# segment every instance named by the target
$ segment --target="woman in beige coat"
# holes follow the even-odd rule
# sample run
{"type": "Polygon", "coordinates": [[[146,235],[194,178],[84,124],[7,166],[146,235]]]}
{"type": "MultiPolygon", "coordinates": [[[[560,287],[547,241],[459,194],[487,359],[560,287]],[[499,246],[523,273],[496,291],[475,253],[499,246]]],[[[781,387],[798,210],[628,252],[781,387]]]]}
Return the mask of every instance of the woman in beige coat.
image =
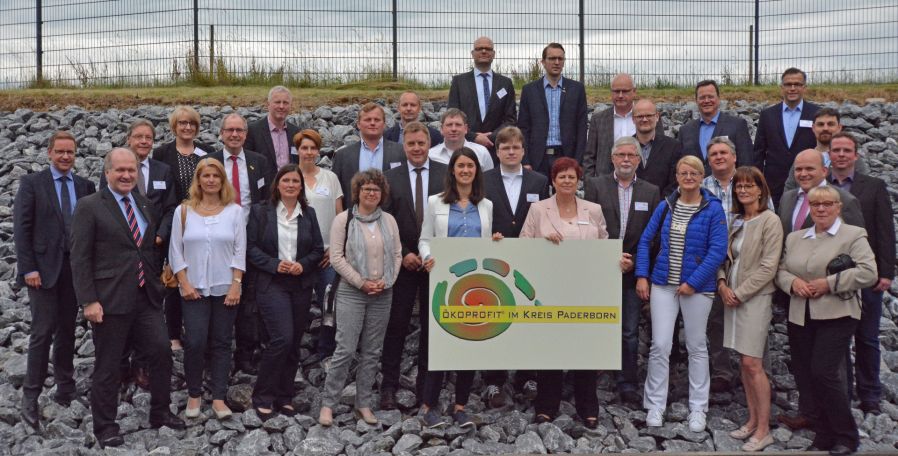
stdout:
{"type": "Polygon", "coordinates": [[[769,428],[771,389],[763,364],[767,336],[772,316],[772,296],[775,289],[774,281],[780,259],[783,236],[782,225],[777,215],[767,207],[769,188],[762,174],[757,168],[745,166],[737,169],[733,178],[733,198],[732,211],[737,214],[729,233],[728,258],[718,273],[718,292],[724,304],[724,346],[741,354],[741,378],[745,391],[749,413],[748,422],[729,434],[739,440],[751,437],[741,448],[746,451],[760,451],[774,442],[769,428]]]}
{"type": "Polygon", "coordinates": [[[843,223],[839,217],[842,205],[839,193],[830,186],[812,188],[807,195],[814,227],[790,233],[787,237],[775,284],[791,295],[788,330],[793,370],[800,395],[810,397],[821,417],[814,421],[815,438],[811,450],[829,450],[832,455],[847,455],[856,451],[859,443],[858,430],[850,409],[850,401],[847,395],[845,353],[854,334],[861,313],[859,291],[874,284],[878,278],[873,254],[864,229],[843,223]],[[849,255],[855,266],[836,272],[829,270],[828,265],[840,255],[849,255]]]}

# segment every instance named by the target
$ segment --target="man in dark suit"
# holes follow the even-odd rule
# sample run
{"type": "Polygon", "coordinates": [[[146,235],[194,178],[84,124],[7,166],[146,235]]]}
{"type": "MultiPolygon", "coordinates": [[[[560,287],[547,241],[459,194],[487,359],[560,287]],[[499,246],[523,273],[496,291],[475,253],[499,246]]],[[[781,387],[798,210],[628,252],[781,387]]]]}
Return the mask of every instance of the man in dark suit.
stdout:
{"type": "Polygon", "coordinates": [[[754,144],[754,165],[763,172],[771,192],[771,196],[777,204],[784,190],[783,186],[788,176],[788,170],[799,152],[814,147],[816,143],[812,129],[814,116],[819,109],[818,105],[802,100],[806,89],[806,75],[801,69],[789,68],[781,76],[781,91],[783,101],[761,111],[754,144]]]}
{"type": "MultiPolygon", "coordinates": [[[[399,274],[393,288],[391,312],[384,342],[382,357],[381,408],[387,410],[396,408],[395,393],[399,385],[401,359],[416,297],[423,310],[429,304],[428,275],[423,268],[423,262],[418,252],[418,242],[428,197],[443,191],[447,165],[428,159],[430,141],[428,129],[421,122],[411,122],[405,126],[403,145],[406,159],[398,166],[385,172],[390,188],[390,198],[386,205],[388,210],[394,217],[398,225],[403,258],[399,274]]],[[[419,311],[420,330],[419,335],[418,372],[416,382],[417,397],[422,397],[424,380],[427,369],[427,311],[419,311]]]]}
{"type": "MultiPolygon", "coordinates": [[[[401,94],[398,101],[398,108],[400,119],[391,127],[385,131],[383,136],[387,140],[395,142],[401,145],[404,144],[403,137],[404,129],[409,123],[419,121],[421,110],[421,102],[419,96],[414,92],[408,91],[401,94]]],[[[435,145],[443,142],[443,136],[438,130],[425,124],[429,132],[431,139],[431,144],[435,145]]]]}
{"type": "MultiPolygon", "coordinates": [[[[517,127],[505,127],[496,136],[496,152],[500,166],[483,173],[484,190],[486,198],[493,202],[493,220],[492,231],[508,238],[518,238],[532,203],[544,199],[548,198],[548,178],[544,175],[526,168],[522,164],[526,152],[524,146],[524,134],[517,127]]],[[[486,402],[493,408],[504,407],[510,400],[503,387],[507,380],[507,371],[484,371],[482,376],[487,386],[484,392],[486,402]]],[[[531,371],[518,371],[515,376],[515,387],[531,400],[535,398],[536,388],[535,373],[531,371]]]]}
{"type": "Polygon", "coordinates": [[[186,429],[184,422],[170,412],[170,380],[172,368],[172,358],[162,313],[163,286],[158,279],[161,272],[161,263],[153,242],[143,241],[155,239],[159,216],[150,202],[138,192],[132,191],[137,179],[137,158],[129,149],[115,148],[104,159],[104,170],[109,187],[83,199],[78,205],[73,218],[72,253],[71,259],[75,291],[79,303],[84,306],[84,316],[91,323],[96,353],[96,359],[91,390],[91,406],[94,433],[101,448],[124,444],[115,421],[120,383],[119,364],[126,344],[133,331],[141,342],[141,350],[149,365],[151,393],[150,424],[155,428],[166,426],[173,429],[186,429]]]}
{"type": "MultiPolygon", "coordinates": [[[[261,154],[248,150],[244,146],[247,135],[247,125],[245,119],[237,113],[226,115],[222,122],[220,138],[224,146],[223,150],[209,156],[223,163],[227,177],[235,190],[235,200],[243,209],[244,217],[248,220],[251,205],[269,199],[270,186],[277,172],[271,162],[261,154]]],[[[235,337],[236,349],[234,353],[235,369],[252,374],[256,372],[254,359],[260,343],[260,322],[258,311],[253,293],[247,292],[241,300],[235,325],[235,337]]],[[[254,290],[254,274],[249,270],[243,286],[248,290],[254,290]]]]}
{"type": "Polygon", "coordinates": [[[635,291],[635,279],[633,268],[636,258],[638,244],[643,231],[660,200],[660,189],[637,175],[641,158],[639,141],[631,137],[623,137],[613,143],[611,158],[614,169],[612,174],[588,178],[584,186],[586,200],[600,204],[606,223],[609,239],[622,239],[623,259],[621,264],[623,275],[622,288],[622,367],[617,384],[621,402],[633,405],[639,405],[637,369],[638,349],[638,327],[642,303],[635,291]]]}
{"type": "MultiPolygon", "coordinates": [[[[610,155],[613,142],[624,136],[631,136],[637,133],[636,122],[633,116],[634,102],[637,89],[630,75],[621,72],[613,78],[610,86],[612,97],[612,106],[592,115],[589,121],[587,143],[582,162],[585,178],[612,173],[612,167],[610,155]]],[[[656,136],[661,136],[665,133],[661,123],[656,117],[656,136]]]]}
{"type": "Polygon", "coordinates": [[[719,88],[715,80],[703,80],[696,85],[695,96],[699,110],[700,118],[692,120],[683,125],[679,131],[679,139],[683,147],[683,155],[693,155],[703,159],[706,171],[706,176],[710,174],[710,169],[707,159],[707,146],[711,138],[725,136],[736,145],[737,166],[745,166],[754,164],[752,140],[749,134],[747,122],[740,117],[720,111],[719,88]]]}
{"type": "Polygon", "coordinates": [[[351,193],[351,179],[358,171],[376,168],[386,171],[401,165],[406,159],[402,146],[383,137],[385,124],[385,113],[382,107],[374,103],[367,103],[361,107],[357,124],[361,138],[361,142],[344,146],[337,150],[334,154],[332,170],[339,178],[344,195],[343,200],[345,208],[352,208],[351,193]]]}
{"type": "Polygon", "coordinates": [[[862,411],[877,414],[881,413],[879,405],[882,393],[880,378],[880,361],[879,324],[882,313],[882,300],[884,291],[889,289],[895,275],[896,239],[891,200],[885,182],[881,179],[860,173],[855,166],[858,160],[857,140],[849,133],[838,133],[832,137],[829,154],[831,161],[831,174],[828,180],[833,186],[849,192],[857,198],[862,209],[868,241],[875,256],[879,278],[875,286],[861,290],[863,309],[855,334],[855,365],[853,373],[848,355],[849,390],[852,385],[852,373],[856,380],[856,392],[862,411]]]}
{"type": "Polygon", "coordinates": [[[562,76],[565,60],[565,50],[560,43],[551,43],[543,49],[541,62],[545,71],[545,76],[524,86],[522,92],[517,126],[521,129],[524,136],[524,147],[527,153],[524,159],[524,166],[548,176],[555,159],[561,156],[570,157],[581,162],[586,145],[587,123],[587,108],[585,90],[583,84],[562,76]]]}
{"type": "Polygon", "coordinates": [[[74,294],[70,261],[70,244],[72,233],[72,214],[80,199],[95,192],[95,184],[72,173],[77,147],[75,137],[66,131],[58,131],[49,139],[48,156],[51,166],[40,172],[26,175],[21,178],[14,202],[13,216],[18,285],[27,287],[32,318],[23,391],[22,421],[36,429],[40,430],[38,400],[47,374],[51,342],[53,347],[54,377],[57,389],[52,399],[66,408],[77,396],[73,363],[77,306],[74,294]]]}
{"type": "Polygon", "coordinates": [[[482,36],[475,40],[471,54],[474,61],[474,70],[453,76],[448,97],[448,108],[459,108],[466,114],[470,131],[466,138],[493,151],[495,135],[502,127],[516,124],[516,105],[515,90],[511,79],[492,71],[491,66],[495,56],[494,42],[488,37],[482,36]]]}
{"type": "MultiPolygon", "coordinates": [[[[659,118],[656,105],[646,98],[635,103],[632,112],[632,117],[636,127],[635,137],[640,145],[638,151],[640,159],[636,167],[636,174],[639,179],[647,181],[657,187],[661,192],[661,196],[665,197],[676,189],[677,185],[676,176],[676,164],[682,156],[682,145],[677,141],[663,134],[663,129],[658,130],[659,118]]],[[[611,175],[613,160],[608,161],[609,168],[599,167],[599,175],[611,175]]]]}
{"type": "Polygon", "coordinates": [[[293,143],[293,137],[301,130],[286,120],[292,108],[292,96],[288,88],[281,86],[274,86],[268,93],[267,101],[268,115],[249,124],[245,145],[246,149],[254,151],[262,155],[278,169],[287,163],[298,163],[298,156],[296,148],[293,143]]]}

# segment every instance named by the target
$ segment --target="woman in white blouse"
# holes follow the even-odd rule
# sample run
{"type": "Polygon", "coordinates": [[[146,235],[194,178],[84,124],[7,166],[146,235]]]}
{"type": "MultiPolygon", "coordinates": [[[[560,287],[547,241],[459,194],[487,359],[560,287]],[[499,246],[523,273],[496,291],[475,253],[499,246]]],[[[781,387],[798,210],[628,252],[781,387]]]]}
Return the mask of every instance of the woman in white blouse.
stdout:
{"type": "Polygon", "coordinates": [[[229,375],[234,324],[241,295],[241,283],[245,268],[246,232],[245,221],[241,207],[234,203],[234,191],[226,176],[223,166],[215,159],[203,159],[197,164],[188,199],[175,210],[169,254],[171,266],[178,279],[180,292],[184,302],[182,311],[185,330],[184,344],[185,348],[184,364],[189,396],[185,416],[190,419],[199,416],[202,396],[203,374],[206,363],[207,341],[209,350],[210,389],[212,394],[212,408],[218,418],[223,420],[232,414],[225,402],[229,375]]]}

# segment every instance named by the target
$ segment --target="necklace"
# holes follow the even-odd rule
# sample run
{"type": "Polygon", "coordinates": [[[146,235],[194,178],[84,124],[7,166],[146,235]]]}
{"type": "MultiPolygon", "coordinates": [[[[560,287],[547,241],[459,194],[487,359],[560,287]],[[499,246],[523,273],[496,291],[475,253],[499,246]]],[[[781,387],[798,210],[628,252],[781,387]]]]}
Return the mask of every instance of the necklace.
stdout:
{"type": "Polygon", "coordinates": [[[199,207],[204,210],[210,212],[218,209],[223,206],[220,204],[218,204],[212,207],[210,207],[200,204],[199,207]]]}

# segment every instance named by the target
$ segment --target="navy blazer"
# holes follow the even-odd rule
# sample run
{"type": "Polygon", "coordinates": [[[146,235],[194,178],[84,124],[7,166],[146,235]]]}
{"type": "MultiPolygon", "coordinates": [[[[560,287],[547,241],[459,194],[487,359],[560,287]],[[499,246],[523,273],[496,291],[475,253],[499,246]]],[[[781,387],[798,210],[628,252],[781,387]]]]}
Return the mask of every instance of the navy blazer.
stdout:
{"type": "MultiPolygon", "coordinates": [[[[146,197],[154,205],[156,210],[162,216],[156,234],[163,240],[163,244],[167,243],[170,238],[173,213],[179,203],[176,192],[174,172],[168,164],[148,157],[147,162],[149,169],[149,178],[147,182],[146,197]]],[[[108,187],[105,178],[105,174],[100,175],[100,188],[108,187]]],[[[167,249],[163,249],[163,256],[167,256],[167,249]]]]}
{"type": "MultiPolygon", "coordinates": [[[[541,78],[525,85],[522,90],[517,126],[521,129],[524,136],[524,146],[526,153],[523,158],[523,164],[532,166],[535,170],[541,169],[546,147],[549,124],[549,114],[544,85],[545,78],[541,78]]],[[[585,91],[583,84],[562,76],[562,91],[559,110],[559,124],[562,155],[582,161],[587,139],[587,107],[585,91]]]]}
{"type": "MultiPolygon", "coordinates": [[[[266,115],[248,125],[247,137],[244,146],[245,149],[251,150],[261,154],[277,169],[277,164],[276,155],[268,123],[268,116],[266,115]]],[[[286,121],[287,140],[289,163],[298,163],[298,154],[293,142],[294,136],[300,132],[300,128],[286,121]]]]}
{"type": "MultiPolygon", "coordinates": [[[[42,171],[21,177],[18,191],[14,199],[13,218],[14,241],[17,267],[16,283],[24,287],[24,275],[34,271],[40,272],[42,289],[52,288],[56,284],[63,265],[64,253],[70,249],[65,244],[66,234],[59,199],[51,171],[48,167],[42,171]]],[[[96,192],[93,182],[73,174],[76,199],[80,205],[80,199],[96,192]]],[[[72,228],[74,232],[74,218],[72,228]]]]}
{"type": "Polygon", "coordinates": [[[813,103],[805,101],[800,116],[800,121],[795,133],[791,147],[787,145],[785,132],[782,118],[783,102],[778,103],[761,111],[758,123],[754,146],[754,165],[763,172],[771,192],[771,196],[777,203],[784,191],[784,185],[789,176],[789,171],[797,154],[806,149],[812,149],[816,147],[816,139],[811,126],[805,127],[800,126],[801,121],[808,121],[812,122],[820,107],[813,103]]]}
{"type": "MultiPolygon", "coordinates": [[[[754,162],[753,156],[754,152],[751,138],[749,134],[747,122],[740,117],[720,111],[720,116],[711,137],[726,136],[736,145],[737,166],[751,166],[754,162]]],[[[702,158],[707,176],[710,175],[711,170],[705,155],[700,149],[699,135],[701,118],[691,120],[681,127],[679,131],[679,139],[683,147],[683,155],[693,155],[702,158]]]]}
{"type": "MultiPolygon", "coordinates": [[[[247,227],[247,260],[256,270],[256,291],[261,294],[267,290],[273,278],[278,274],[277,269],[280,262],[278,251],[278,225],[276,204],[267,201],[261,204],[252,205],[247,227]]],[[[302,288],[312,287],[317,281],[318,267],[324,253],[324,246],[315,212],[312,206],[308,206],[298,218],[296,252],[294,260],[302,265],[303,273],[297,277],[302,288]]]]}
{"type": "Polygon", "coordinates": [[[477,92],[482,91],[482,81],[476,81],[473,70],[453,76],[448,97],[448,107],[461,109],[466,115],[469,131],[465,138],[472,142],[478,132],[489,133],[491,140],[495,143],[495,134],[502,128],[516,123],[517,109],[514,85],[511,79],[493,71],[492,84],[490,88],[491,94],[486,115],[481,119],[477,92]],[[499,92],[503,92],[501,98],[499,92]]]}
{"type": "MultiPolygon", "coordinates": [[[[401,128],[398,120],[394,125],[385,131],[383,136],[385,140],[387,140],[401,144],[399,140],[399,136],[401,128]]],[[[427,125],[426,126],[430,134],[430,144],[433,146],[443,143],[444,139],[440,131],[427,125]]]]}
{"type": "MultiPolygon", "coordinates": [[[[276,174],[276,170],[274,164],[262,155],[246,148],[243,149],[247,164],[247,170],[250,187],[251,202],[255,204],[269,200],[270,188],[276,174]]],[[[217,160],[225,166],[232,166],[232,161],[225,162],[224,151],[210,153],[209,157],[217,160]]]]}
{"type": "MultiPolygon", "coordinates": [[[[348,209],[352,207],[352,201],[351,180],[359,171],[359,161],[361,142],[343,146],[334,153],[332,166],[331,170],[336,174],[341,184],[343,192],[343,207],[348,209]]],[[[383,139],[383,161],[381,170],[385,172],[393,167],[406,162],[406,157],[402,146],[392,141],[383,139]]]]}
{"type": "MultiPolygon", "coordinates": [[[[415,218],[414,191],[409,177],[410,173],[407,160],[403,160],[402,165],[384,172],[390,188],[389,200],[384,203],[384,209],[394,217],[399,231],[403,257],[409,253],[418,254],[418,246],[420,231],[415,218]]],[[[429,196],[441,193],[445,187],[445,180],[448,168],[446,164],[428,160],[428,182],[427,189],[423,189],[425,202],[429,196]]]]}
{"type": "Polygon", "coordinates": [[[540,173],[524,169],[523,172],[521,190],[515,210],[513,213],[506,191],[501,173],[501,168],[497,167],[483,173],[484,189],[486,198],[493,202],[493,218],[492,231],[501,233],[504,237],[513,238],[519,237],[532,203],[527,201],[527,194],[538,194],[538,200],[548,199],[548,178],[540,173]]]}

